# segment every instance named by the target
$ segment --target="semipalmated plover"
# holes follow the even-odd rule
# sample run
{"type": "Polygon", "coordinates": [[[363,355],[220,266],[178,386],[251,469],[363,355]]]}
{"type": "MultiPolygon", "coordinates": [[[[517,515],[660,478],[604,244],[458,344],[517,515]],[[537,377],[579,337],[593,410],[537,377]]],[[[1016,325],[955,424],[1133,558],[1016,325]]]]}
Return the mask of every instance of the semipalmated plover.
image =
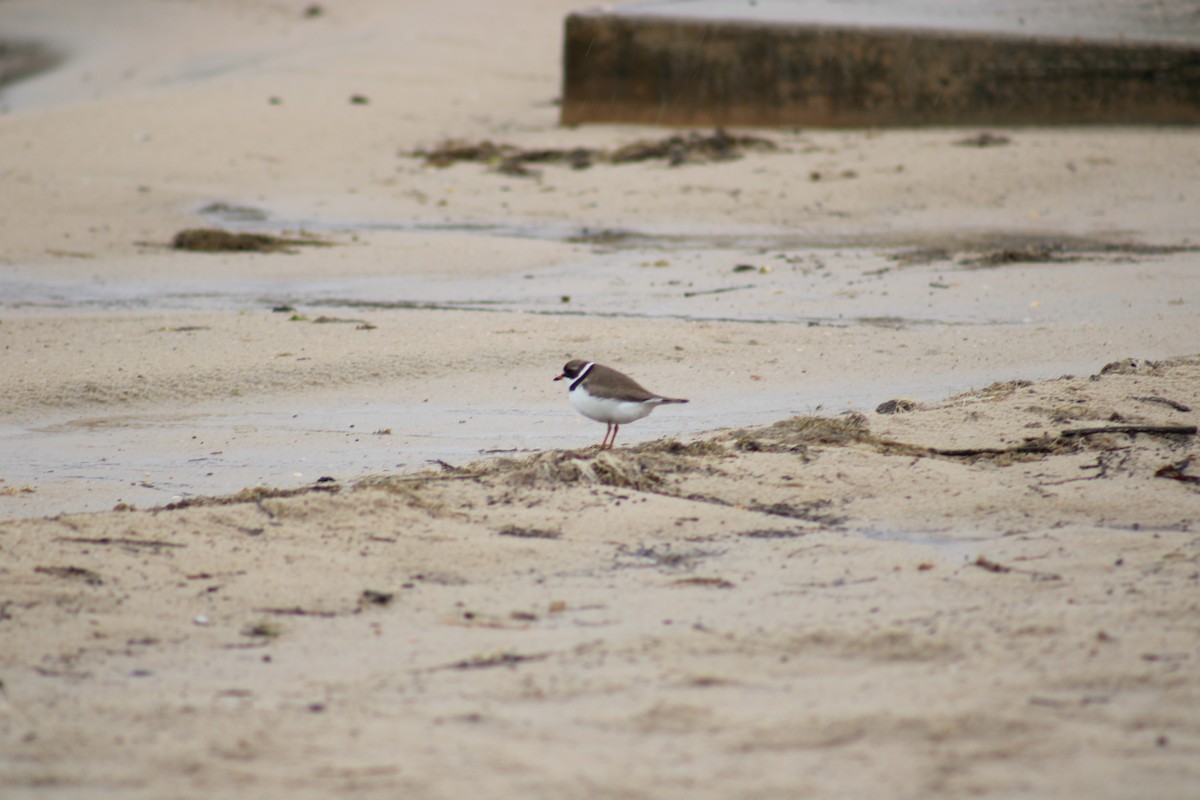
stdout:
{"type": "Polygon", "coordinates": [[[584,416],[608,425],[601,449],[611,449],[619,426],[645,417],[660,404],[687,403],[687,399],[667,398],[648,391],[630,377],[614,369],[592,362],[576,359],[568,362],[554,381],[570,379],[569,397],[574,408],[584,416]]]}

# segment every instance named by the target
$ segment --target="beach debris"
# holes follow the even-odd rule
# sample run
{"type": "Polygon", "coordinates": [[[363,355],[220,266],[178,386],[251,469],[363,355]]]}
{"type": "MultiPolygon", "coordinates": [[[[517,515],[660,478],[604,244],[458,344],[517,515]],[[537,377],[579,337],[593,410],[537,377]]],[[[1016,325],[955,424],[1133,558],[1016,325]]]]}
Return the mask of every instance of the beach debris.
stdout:
{"type": "Polygon", "coordinates": [[[339,484],[322,484],[292,488],[273,488],[264,486],[248,487],[230,495],[223,496],[186,498],[166,504],[160,508],[168,511],[194,507],[235,505],[245,503],[255,503],[269,516],[273,516],[262,504],[265,499],[288,498],[316,492],[336,494],[342,489],[339,484]]]}
{"type": "Polygon", "coordinates": [[[728,580],[717,577],[703,577],[697,576],[693,577],[682,578],[672,581],[672,586],[698,586],[710,588],[729,589],[736,587],[734,583],[728,580]]]}
{"type": "Polygon", "coordinates": [[[278,626],[269,622],[260,622],[249,625],[242,629],[241,634],[248,637],[270,639],[277,638],[282,635],[282,629],[278,626]]]}
{"type": "Polygon", "coordinates": [[[493,469],[509,483],[516,486],[593,484],[645,491],[659,491],[669,475],[706,469],[703,459],[715,455],[727,455],[727,449],[716,441],[684,443],[668,439],[615,450],[599,451],[549,451],[522,460],[502,459],[495,462],[493,469]]]}
{"type": "Polygon", "coordinates": [[[828,499],[818,499],[810,501],[794,504],[779,502],[767,504],[763,503],[751,503],[746,506],[748,510],[774,516],[803,520],[817,524],[827,528],[837,528],[843,525],[847,520],[847,516],[829,512],[823,510],[832,506],[832,501],[828,499]]]}
{"type": "Polygon", "coordinates": [[[864,442],[874,439],[865,416],[857,411],[836,417],[795,416],[751,432],[741,431],[735,436],[736,448],[744,450],[760,450],[774,452],[794,450],[803,445],[841,445],[864,442]]]}
{"type": "MultiPolygon", "coordinates": [[[[890,259],[902,267],[956,260],[958,266],[969,269],[992,268],[1013,264],[1034,263],[1065,263],[1104,258],[1126,260],[1196,251],[1200,246],[1195,244],[1161,245],[1055,235],[1022,234],[1018,235],[985,235],[972,240],[958,242],[955,246],[942,245],[908,248],[889,255],[890,259]]],[[[865,275],[883,275],[889,270],[885,268],[867,271],[865,275]]]]}
{"type": "Polygon", "coordinates": [[[738,159],[747,151],[769,152],[779,149],[774,141],[760,136],[732,134],[718,128],[711,135],[698,133],[676,134],[656,140],[640,140],[609,151],[584,147],[523,149],[515,145],[484,140],[473,143],[450,139],[430,149],[418,149],[408,155],[424,159],[426,165],[442,168],[464,161],[488,164],[500,174],[522,177],[536,176],[538,171],[528,168],[532,164],[562,164],[579,171],[600,163],[616,165],[652,161],[665,161],[671,166],[708,163],[738,159]]]}
{"type": "Polygon", "coordinates": [[[56,537],[56,541],[79,544],[98,545],[113,545],[131,548],[150,548],[154,549],[165,548],[186,548],[187,544],[160,540],[152,540],[129,537],[116,537],[103,536],[99,537],[56,537]]]}
{"type": "Polygon", "coordinates": [[[1187,435],[1196,435],[1198,428],[1193,425],[1152,425],[1124,424],[1089,428],[1071,429],[1063,430],[1060,435],[1065,438],[1074,437],[1083,437],[1097,435],[1118,434],[1135,435],[1140,433],[1163,436],[1187,435]]]}
{"type": "Polygon", "coordinates": [[[69,580],[80,580],[91,586],[98,586],[103,585],[104,581],[98,573],[86,568],[75,566],[39,566],[34,569],[35,573],[43,574],[53,577],[69,580]]]}
{"type": "Polygon", "coordinates": [[[1183,413],[1191,412],[1191,407],[1173,400],[1159,396],[1147,396],[1143,397],[1135,397],[1131,399],[1140,402],[1165,405],[1183,413]]]}
{"type": "Polygon", "coordinates": [[[1154,477],[1167,478],[1186,483],[1191,483],[1200,485],[1200,476],[1187,474],[1186,471],[1191,464],[1196,460],[1196,456],[1189,456],[1179,461],[1168,464],[1161,467],[1155,471],[1154,477]]]}
{"type": "MultiPolygon", "coordinates": [[[[901,266],[925,265],[936,262],[950,260],[954,254],[949,248],[943,247],[932,246],[928,247],[919,247],[906,249],[889,255],[890,259],[901,266]]],[[[883,275],[891,269],[886,267],[865,273],[869,275],[883,275]]]]}
{"type": "Polygon", "coordinates": [[[363,320],[359,319],[336,317],[321,315],[311,321],[315,324],[354,324],[360,328],[364,325],[368,324],[363,320]]]}
{"type": "Polygon", "coordinates": [[[327,247],[332,243],[312,238],[285,238],[268,234],[250,233],[237,233],[215,228],[194,228],[181,230],[173,237],[171,245],[174,249],[195,252],[254,252],[271,253],[275,252],[294,253],[296,247],[304,246],[327,247]]]}
{"type": "Polygon", "coordinates": [[[394,593],[369,589],[364,589],[360,596],[359,601],[359,606],[387,606],[392,602],[395,596],[394,593]]]}
{"type": "Polygon", "coordinates": [[[973,257],[966,258],[961,262],[964,267],[989,268],[1018,263],[1060,263],[1080,260],[1080,256],[1066,254],[1067,247],[1057,243],[1038,243],[990,250],[973,257]]]}
{"type": "Polygon", "coordinates": [[[0,40],[0,86],[4,86],[49,70],[59,65],[65,58],[64,54],[43,44],[31,41],[22,41],[0,40]]]}
{"type": "Polygon", "coordinates": [[[886,415],[909,412],[916,410],[919,404],[915,401],[904,399],[892,399],[879,404],[875,410],[876,413],[886,415]]]}
{"type": "Polygon", "coordinates": [[[847,169],[836,173],[831,171],[823,172],[815,170],[810,171],[808,178],[812,182],[817,182],[842,179],[847,180],[857,178],[858,174],[856,171],[847,169]]]}
{"type": "Polygon", "coordinates": [[[745,150],[770,151],[778,150],[778,146],[771,140],[759,136],[731,134],[718,127],[710,136],[691,131],[686,135],[676,134],[657,140],[641,140],[619,148],[609,155],[609,160],[614,164],[628,163],[656,159],[665,159],[672,166],[688,163],[703,163],[739,159],[745,150]]]}
{"type": "Polygon", "coordinates": [[[504,527],[497,531],[498,535],[522,538],[553,539],[557,539],[561,537],[561,532],[543,529],[510,525],[504,527]]]}
{"type": "Polygon", "coordinates": [[[1010,573],[1028,575],[1032,580],[1040,582],[1058,581],[1063,579],[1060,574],[1019,568],[998,563],[981,555],[969,564],[996,574],[1006,574],[1010,573]]]}
{"type": "Polygon", "coordinates": [[[686,291],[682,293],[683,297],[688,298],[707,295],[722,294],[731,292],[756,288],[756,284],[746,284],[744,285],[717,288],[709,290],[702,290],[686,291]]]}
{"type": "Polygon", "coordinates": [[[975,135],[953,142],[957,146],[982,148],[1002,146],[1012,143],[1010,137],[1002,134],[996,134],[989,132],[981,132],[975,135]]]}
{"type": "Polygon", "coordinates": [[[519,664],[544,660],[549,657],[550,653],[541,653],[525,654],[509,651],[504,651],[492,654],[482,654],[440,666],[431,668],[431,670],[464,670],[485,669],[504,666],[515,666],[519,664]]]}
{"type": "Polygon", "coordinates": [[[488,140],[475,143],[466,143],[453,140],[448,140],[430,150],[415,150],[411,156],[424,158],[426,165],[441,168],[448,167],[461,161],[491,163],[517,152],[517,148],[511,145],[498,145],[488,140]]]}
{"type": "Polygon", "coordinates": [[[784,529],[756,529],[737,533],[740,537],[756,539],[772,539],[795,538],[808,534],[808,531],[803,531],[784,529]]]}
{"type": "Polygon", "coordinates": [[[291,607],[269,607],[254,609],[259,613],[268,614],[278,616],[293,616],[306,617],[329,618],[338,616],[338,612],[325,610],[314,610],[292,605],[291,607]]]}
{"type": "Polygon", "coordinates": [[[1117,374],[1122,375],[1154,373],[1159,367],[1159,363],[1148,359],[1125,358],[1120,360],[1107,363],[1101,369],[1099,375],[1117,374]]]}
{"type": "Polygon", "coordinates": [[[973,565],[994,573],[1001,574],[1011,572],[1012,568],[990,560],[983,556],[978,556],[973,563],[973,565]]]}

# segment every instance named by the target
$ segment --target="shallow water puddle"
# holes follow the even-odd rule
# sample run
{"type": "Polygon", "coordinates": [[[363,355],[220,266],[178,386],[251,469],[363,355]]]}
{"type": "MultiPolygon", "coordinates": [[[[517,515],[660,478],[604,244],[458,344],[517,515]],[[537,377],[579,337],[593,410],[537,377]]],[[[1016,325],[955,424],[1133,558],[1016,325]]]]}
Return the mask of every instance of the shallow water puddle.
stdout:
{"type": "MultiPolygon", "coordinates": [[[[774,250],[759,248],[689,248],[667,250],[651,248],[598,251],[546,268],[515,275],[476,276],[468,279],[436,272],[322,279],[262,279],[250,274],[235,277],[173,276],[150,280],[89,282],[0,276],[0,307],[75,310],[240,310],[287,306],[303,309],[383,309],[512,312],[597,318],[627,318],[841,326],[1018,325],[1046,322],[1108,322],[1131,314],[1127,298],[1106,288],[1113,282],[1138,278],[1138,263],[1098,256],[1089,267],[1093,279],[1081,285],[1077,263],[1012,263],[996,268],[974,268],[946,259],[908,264],[900,253],[867,248],[774,250]]],[[[1180,306],[1166,306],[1164,313],[1184,312],[1180,306]]]]}
{"type": "Polygon", "coordinates": [[[216,407],[185,414],[161,413],[71,418],[37,426],[0,428],[0,447],[6,453],[2,476],[11,494],[0,498],[0,517],[31,516],[63,512],[108,510],[121,503],[143,507],[158,506],[189,497],[228,494],[253,486],[285,488],[307,485],[327,477],[347,483],[368,474],[386,474],[427,468],[440,462],[462,464],[493,451],[516,452],[523,447],[542,445],[537,430],[540,420],[530,420],[531,431],[520,443],[511,437],[496,439],[488,434],[513,427],[496,419],[516,413],[511,409],[432,408],[424,405],[418,408],[338,406],[281,410],[216,407]]]}
{"type": "Polygon", "coordinates": [[[951,528],[935,531],[907,531],[866,528],[855,530],[858,534],[870,539],[882,541],[897,541],[929,548],[944,556],[964,563],[974,560],[978,555],[980,543],[995,541],[995,534],[983,535],[975,531],[958,530],[951,528]]]}

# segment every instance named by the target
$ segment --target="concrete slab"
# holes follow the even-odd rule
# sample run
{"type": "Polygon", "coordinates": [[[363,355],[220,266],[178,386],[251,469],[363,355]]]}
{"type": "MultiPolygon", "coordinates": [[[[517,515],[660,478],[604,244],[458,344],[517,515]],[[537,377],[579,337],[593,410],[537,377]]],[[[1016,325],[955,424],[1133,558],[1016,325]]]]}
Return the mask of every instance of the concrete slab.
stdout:
{"type": "Polygon", "coordinates": [[[1124,0],[675,0],[585,11],[567,17],[564,53],[563,124],[622,122],[693,125],[848,127],[945,125],[1190,124],[1200,123],[1200,0],[1128,3],[1124,0]]]}

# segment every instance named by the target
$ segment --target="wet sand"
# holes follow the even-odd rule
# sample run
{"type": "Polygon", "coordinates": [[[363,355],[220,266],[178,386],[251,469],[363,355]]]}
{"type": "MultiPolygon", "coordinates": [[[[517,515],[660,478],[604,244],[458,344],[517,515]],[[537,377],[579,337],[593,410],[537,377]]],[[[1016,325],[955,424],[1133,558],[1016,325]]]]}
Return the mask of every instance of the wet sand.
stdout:
{"type": "Polygon", "coordinates": [[[1188,129],[1002,130],[988,146],[962,144],[980,131],[754,131],[776,147],[707,163],[533,164],[520,176],[483,162],[430,167],[418,153],[450,139],[610,151],[671,132],[631,127],[557,128],[558,42],[568,2],[472,3],[464,16],[353,1],[308,18],[301,3],[153,6],[118,1],[93,20],[84,3],[7,2],[13,36],[48,39],[74,53],[60,68],[0,93],[0,231],[5,245],[0,272],[0,635],[0,782],[15,796],[171,795],[500,796],[1007,796],[1012,794],[1189,797],[1200,787],[1196,607],[1200,557],[1196,409],[1200,407],[1197,134],[1188,129]],[[553,375],[569,357],[596,358],[689,402],[623,428],[615,452],[596,452],[604,428],[574,415],[553,375]],[[269,254],[185,253],[168,247],[177,230],[209,226],[320,239],[332,246],[269,254]],[[876,413],[897,398],[911,411],[876,413]]]}

